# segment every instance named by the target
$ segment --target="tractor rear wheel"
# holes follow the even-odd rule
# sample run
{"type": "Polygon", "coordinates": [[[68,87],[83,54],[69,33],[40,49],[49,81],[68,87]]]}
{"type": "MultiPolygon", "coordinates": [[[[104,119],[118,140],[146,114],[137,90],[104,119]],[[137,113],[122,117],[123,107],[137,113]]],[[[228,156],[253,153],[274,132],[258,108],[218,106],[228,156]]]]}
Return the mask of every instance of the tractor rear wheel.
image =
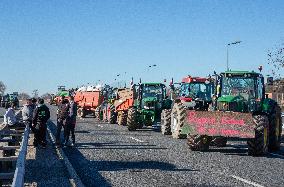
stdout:
{"type": "Polygon", "coordinates": [[[81,118],[84,118],[86,116],[86,112],[83,108],[79,108],[77,111],[77,116],[81,118]]]}
{"type": "Polygon", "coordinates": [[[269,151],[277,151],[280,149],[281,137],[282,129],[282,125],[281,108],[277,105],[275,105],[274,112],[275,113],[271,115],[271,118],[269,124],[269,151]]]}
{"type": "Polygon", "coordinates": [[[209,148],[211,140],[212,142],[212,138],[211,136],[203,135],[190,135],[190,133],[187,137],[188,142],[187,143],[189,147],[192,151],[207,151],[209,148]]]}
{"type": "Polygon", "coordinates": [[[110,105],[110,108],[108,112],[110,113],[108,115],[110,116],[108,122],[111,124],[115,124],[116,122],[117,116],[116,118],[115,106],[114,105],[110,105]]]}
{"type": "Polygon", "coordinates": [[[129,131],[134,131],[138,128],[137,119],[137,110],[134,108],[130,108],[128,112],[127,121],[127,126],[129,131]]]}
{"type": "Polygon", "coordinates": [[[161,118],[161,131],[163,135],[171,135],[171,109],[164,109],[163,111],[162,109],[161,118]]]}
{"type": "Polygon", "coordinates": [[[171,127],[172,137],[178,139],[185,139],[186,137],[186,135],[185,134],[181,134],[181,129],[184,124],[186,116],[186,110],[181,102],[177,103],[175,103],[172,110],[171,117],[171,127]]]}
{"type": "Polygon", "coordinates": [[[227,141],[227,137],[217,136],[219,137],[213,137],[213,140],[212,140],[210,145],[220,147],[226,147],[227,141]]]}
{"type": "Polygon", "coordinates": [[[263,115],[256,115],[254,116],[253,116],[255,124],[256,124],[255,131],[255,138],[248,140],[248,154],[254,156],[258,156],[266,154],[268,150],[268,144],[269,140],[268,136],[269,128],[269,122],[267,116],[263,115]]]}

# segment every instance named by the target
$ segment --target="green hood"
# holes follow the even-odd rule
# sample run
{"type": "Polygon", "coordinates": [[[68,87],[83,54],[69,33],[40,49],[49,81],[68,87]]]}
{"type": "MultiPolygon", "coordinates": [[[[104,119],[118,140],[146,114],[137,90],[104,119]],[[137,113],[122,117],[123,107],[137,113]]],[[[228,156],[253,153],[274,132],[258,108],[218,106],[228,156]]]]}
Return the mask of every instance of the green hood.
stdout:
{"type": "Polygon", "coordinates": [[[221,102],[228,102],[226,103],[241,101],[239,100],[243,100],[243,97],[239,96],[235,96],[230,95],[226,96],[223,96],[217,99],[219,100],[216,101],[221,102]]]}
{"type": "Polygon", "coordinates": [[[142,101],[146,103],[147,102],[156,102],[157,100],[157,98],[155,97],[145,97],[147,98],[143,98],[142,101]]]}
{"type": "Polygon", "coordinates": [[[65,97],[69,96],[69,92],[67,91],[63,91],[58,94],[60,96],[65,96],[65,97]]]}

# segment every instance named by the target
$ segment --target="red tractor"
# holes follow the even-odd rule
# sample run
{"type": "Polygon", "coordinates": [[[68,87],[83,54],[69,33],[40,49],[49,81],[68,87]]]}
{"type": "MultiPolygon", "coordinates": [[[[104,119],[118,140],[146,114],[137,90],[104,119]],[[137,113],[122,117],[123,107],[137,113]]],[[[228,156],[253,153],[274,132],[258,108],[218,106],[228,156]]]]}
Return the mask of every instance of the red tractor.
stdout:
{"type": "Polygon", "coordinates": [[[181,133],[181,127],[177,126],[180,116],[178,115],[179,111],[175,106],[178,105],[181,107],[186,108],[190,110],[208,110],[209,106],[212,102],[212,96],[214,89],[214,82],[211,78],[195,77],[188,76],[183,78],[180,84],[179,88],[175,87],[173,83],[169,86],[171,86],[170,92],[171,90],[171,98],[174,100],[172,109],[166,109],[162,111],[161,118],[161,130],[162,134],[167,135],[172,135],[173,138],[186,138],[186,134],[181,133]]]}

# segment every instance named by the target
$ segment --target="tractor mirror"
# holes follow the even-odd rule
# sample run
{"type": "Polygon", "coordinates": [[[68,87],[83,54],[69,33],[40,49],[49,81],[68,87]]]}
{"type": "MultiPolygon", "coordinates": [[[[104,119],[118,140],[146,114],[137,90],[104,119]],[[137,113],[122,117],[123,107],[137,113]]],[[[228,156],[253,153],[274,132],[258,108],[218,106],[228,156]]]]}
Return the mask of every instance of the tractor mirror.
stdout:
{"type": "Polygon", "coordinates": [[[267,80],[267,85],[273,85],[273,77],[268,77],[267,80]]]}

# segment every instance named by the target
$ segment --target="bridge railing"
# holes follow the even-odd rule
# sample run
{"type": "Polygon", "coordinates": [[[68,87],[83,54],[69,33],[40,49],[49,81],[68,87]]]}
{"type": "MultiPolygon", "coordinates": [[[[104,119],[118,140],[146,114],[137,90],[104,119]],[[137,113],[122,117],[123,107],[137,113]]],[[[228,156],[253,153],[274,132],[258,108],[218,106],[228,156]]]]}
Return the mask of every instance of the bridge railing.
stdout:
{"type": "Polygon", "coordinates": [[[11,127],[0,130],[0,150],[2,151],[2,155],[0,155],[0,185],[11,185],[15,187],[24,186],[25,165],[27,150],[30,129],[27,125],[26,127],[11,127]]]}

